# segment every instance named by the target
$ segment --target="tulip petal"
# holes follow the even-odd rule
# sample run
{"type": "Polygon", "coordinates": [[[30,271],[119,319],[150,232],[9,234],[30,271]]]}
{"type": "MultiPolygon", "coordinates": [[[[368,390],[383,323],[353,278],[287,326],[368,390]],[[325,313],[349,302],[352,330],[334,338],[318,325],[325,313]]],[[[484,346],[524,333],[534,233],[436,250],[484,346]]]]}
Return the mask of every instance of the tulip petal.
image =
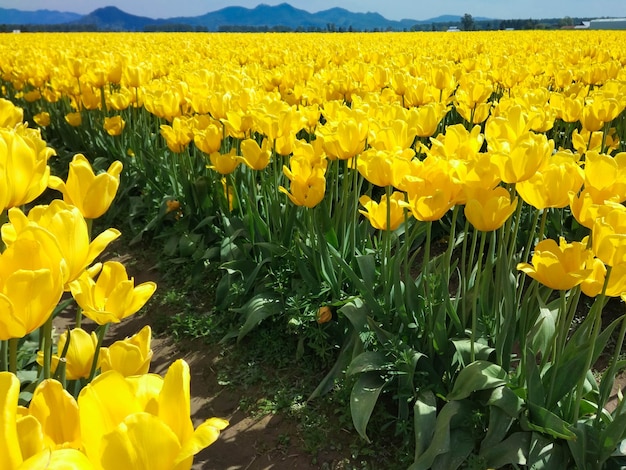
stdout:
{"type": "Polygon", "coordinates": [[[49,470],[91,470],[95,468],[94,466],[84,454],[77,450],[73,449],[62,449],[54,450],[46,449],[25,461],[17,470],[40,470],[44,469],[49,470]]]}
{"type": "Polygon", "coordinates": [[[214,443],[218,438],[221,431],[229,425],[229,421],[219,418],[210,418],[196,428],[191,439],[185,441],[181,450],[176,460],[176,464],[192,457],[202,450],[214,443]]]}
{"type": "Polygon", "coordinates": [[[30,414],[40,422],[47,443],[52,447],[61,446],[79,448],[81,444],[78,407],[74,398],[64,389],[60,382],[48,378],[38,385],[33,395],[29,408],[30,414]]]}
{"type": "Polygon", "coordinates": [[[148,413],[137,413],[129,416],[114,430],[103,437],[101,462],[104,470],[132,469],[137,470],[171,470],[174,462],[180,451],[180,445],[176,436],[169,427],[158,418],[148,413]]]}
{"type": "Polygon", "coordinates": [[[194,431],[190,416],[190,374],[188,364],[184,361],[179,359],[170,366],[164,378],[163,387],[159,396],[159,416],[174,432],[179,438],[181,443],[186,442],[192,435],[194,431]]]}
{"type": "Polygon", "coordinates": [[[17,420],[16,427],[18,436],[22,459],[27,459],[40,452],[44,449],[44,436],[40,422],[34,416],[25,416],[17,420]]]}
{"type": "Polygon", "coordinates": [[[16,417],[20,386],[19,380],[14,374],[7,372],[0,372],[0,437],[0,468],[7,469],[15,468],[21,463],[22,459],[17,430],[16,425],[16,417]]]}

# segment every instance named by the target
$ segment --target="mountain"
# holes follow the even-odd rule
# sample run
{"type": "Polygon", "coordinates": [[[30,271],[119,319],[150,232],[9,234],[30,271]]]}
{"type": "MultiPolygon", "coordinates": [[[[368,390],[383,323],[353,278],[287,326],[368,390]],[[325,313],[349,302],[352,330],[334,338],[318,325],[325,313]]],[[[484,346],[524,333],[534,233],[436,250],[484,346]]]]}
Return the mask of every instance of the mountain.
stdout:
{"type": "Polygon", "coordinates": [[[112,6],[97,9],[85,16],[75,14],[44,10],[32,12],[4,9],[0,9],[0,24],[41,25],[67,25],[68,29],[93,29],[106,31],[196,30],[215,31],[254,28],[261,30],[275,28],[289,30],[303,29],[334,31],[408,30],[418,25],[430,25],[434,23],[460,23],[461,16],[446,15],[426,20],[404,19],[400,21],[390,20],[377,13],[355,13],[339,7],[313,13],[296,8],[286,2],[275,6],[260,4],[253,8],[233,6],[194,17],[177,17],[165,19],[155,19],[147,17],[132,15],[112,6]]]}
{"type": "Polygon", "coordinates": [[[97,26],[99,30],[122,31],[143,31],[146,26],[157,24],[164,20],[156,20],[151,18],[132,15],[125,12],[115,7],[103,7],[95,10],[89,14],[81,17],[71,23],[75,25],[93,25],[97,26]]]}
{"type": "Polygon", "coordinates": [[[15,9],[8,9],[0,8],[0,24],[13,25],[18,25],[31,24],[35,25],[50,24],[58,24],[67,23],[81,18],[81,15],[75,13],[54,11],[45,9],[33,11],[23,11],[15,9]]]}

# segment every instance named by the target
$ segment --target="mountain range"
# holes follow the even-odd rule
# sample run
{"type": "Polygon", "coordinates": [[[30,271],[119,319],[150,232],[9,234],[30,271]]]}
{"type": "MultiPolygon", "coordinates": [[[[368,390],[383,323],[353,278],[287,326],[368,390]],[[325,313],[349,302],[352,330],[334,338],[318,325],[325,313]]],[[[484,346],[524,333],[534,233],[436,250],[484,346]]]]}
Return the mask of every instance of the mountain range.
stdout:
{"type": "MultiPolygon", "coordinates": [[[[334,8],[314,13],[296,8],[287,3],[274,6],[261,4],[253,8],[231,6],[196,17],[176,17],[165,19],[157,19],[129,14],[115,7],[106,7],[95,10],[87,15],[47,10],[27,11],[0,8],[0,24],[9,25],[67,25],[73,28],[90,25],[106,31],[144,31],[164,28],[168,25],[183,25],[193,28],[209,31],[228,30],[245,27],[252,28],[278,28],[313,30],[407,30],[419,25],[429,25],[433,23],[459,23],[461,16],[445,15],[425,20],[404,19],[399,21],[390,20],[377,13],[355,13],[342,8],[334,8]]],[[[473,18],[480,21],[488,18],[473,18]]]]}

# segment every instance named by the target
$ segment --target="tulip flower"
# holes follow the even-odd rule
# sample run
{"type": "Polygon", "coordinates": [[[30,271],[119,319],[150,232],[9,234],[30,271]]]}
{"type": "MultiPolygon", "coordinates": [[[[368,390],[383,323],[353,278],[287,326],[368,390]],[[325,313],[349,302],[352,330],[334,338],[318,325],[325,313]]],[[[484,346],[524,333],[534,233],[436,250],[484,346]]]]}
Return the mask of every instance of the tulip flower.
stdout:
{"type": "Polygon", "coordinates": [[[592,230],[592,248],[595,255],[607,265],[611,266],[615,266],[626,263],[626,209],[620,205],[614,205],[603,214],[601,210],[599,216],[594,223],[592,230]]]}
{"type": "Polygon", "coordinates": [[[15,207],[29,203],[42,194],[48,183],[50,169],[47,164],[48,158],[55,154],[54,150],[46,147],[45,143],[40,137],[39,131],[18,126],[12,129],[0,129],[0,187],[0,212],[7,208],[15,207]]]}
{"type": "Polygon", "coordinates": [[[227,421],[217,418],[208,419],[194,430],[190,415],[190,375],[188,365],[182,360],[177,360],[169,368],[164,378],[152,374],[125,378],[117,371],[107,371],[97,377],[81,391],[78,400],[83,445],[86,454],[92,462],[98,462],[101,469],[110,470],[138,468],[187,470],[191,468],[193,457],[199,451],[215,442],[221,430],[228,425],[227,421]]]}
{"type": "Polygon", "coordinates": [[[61,383],[52,379],[48,379],[41,382],[36,388],[28,408],[28,415],[34,417],[40,423],[43,436],[43,446],[48,449],[69,448],[79,449],[81,445],[81,435],[79,423],[79,413],[76,401],[63,387],[61,383]]]}
{"type": "Polygon", "coordinates": [[[240,161],[244,162],[251,169],[260,171],[267,167],[270,161],[271,154],[271,150],[268,139],[263,139],[261,147],[254,139],[247,139],[241,142],[241,149],[242,157],[240,157],[240,161]]]}
{"type": "Polygon", "coordinates": [[[385,195],[382,196],[379,204],[366,195],[360,197],[359,201],[365,210],[359,210],[370,222],[375,229],[382,230],[396,230],[405,219],[405,209],[401,206],[399,202],[404,200],[404,195],[402,192],[394,191],[389,198],[385,195]],[[389,214],[389,224],[386,222],[389,214]]]}
{"type": "Polygon", "coordinates": [[[112,322],[116,323],[133,314],[143,307],[156,290],[156,284],[152,282],[146,282],[134,287],[134,278],[129,279],[125,268],[120,262],[109,261],[102,265],[98,265],[93,269],[85,272],[76,280],[70,283],[70,289],[74,298],[82,309],[84,315],[100,325],[112,322]],[[98,280],[94,281],[92,277],[100,269],[98,280]]]}
{"type": "MultiPolygon", "coordinates": [[[[80,328],[75,328],[69,331],[69,345],[65,356],[66,366],[65,372],[67,380],[76,380],[82,378],[89,378],[98,340],[95,331],[90,334],[80,328]]],[[[53,373],[56,372],[60,359],[61,354],[65,349],[68,339],[68,332],[66,331],[59,336],[57,347],[57,354],[53,354],[51,360],[51,369],[53,373]]],[[[39,350],[37,360],[40,365],[43,365],[43,352],[39,350]]]]}
{"type": "Polygon", "coordinates": [[[3,241],[10,246],[17,238],[42,239],[38,232],[42,229],[47,232],[56,242],[56,249],[65,262],[67,269],[65,283],[69,283],[77,278],[113,240],[117,239],[120,235],[119,231],[111,228],[98,235],[92,242],[89,238],[89,232],[87,224],[78,208],[71,206],[60,200],[54,200],[49,206],[33,206],[27,217],[20,209],[16,208],[9,210],[9,224],[5,224],[1,230],[3,241]]]}
{"type": "Polygon", "coordinates": [[[517,206],[517,197],[512,202],[509,193],[504,187],[499,186],[492,190],[484,189],[473,190],[468,197],[464,211],[466,217],[471,224],[478,230],[487,232],[495,230],[501,227],[504,223],[513,213],[517,206]]]}
{"type": "MultiPolygon", "coordinates": [[[[314,156],[294,155],[290,160],[291,169],[283,165],[283,172],[290,181],[290,192],[282,186],[279,187],[279,191],[285,193],[294,204],[310,208],[314,207],[322,201],[325,193],[326,183],[325,176],[325,164],[320,164],[312,163],[310,159],[314,156]]],[[[312,149],[313,146],[306,144],[312,149]]]]}
{"type": "Polygon", "coordinates": [[[499,170],[501,180],[507,183],[517,183],[531,178],[553,153],[554,145],[554,140],[548,140],[544,134],[536,134],[532,132],[528,132],[514,142],[508,150],[494,152],[493,157],[493,161],[497,166],[499,170]]]}
{"type": "Polygon", "coordinates": [[[216,124],[211,124],[200,130],[194,128],[194,143],[201,151],[208,155],[210,155],[220,150],[222,143],[223,131],[221,125],[219,128],[216,124]]]}
{"type": "Polygon", "coordinates": [[[317,133],[323,140],[324,149],[329,158],[347,160],[352,158],[362,152],[365,148],[368,130],[367,122],[364,119],[357,122],[356,120],[347,120],[339,122],[336,128],[332,128],[326,125],[318,128],[317,133]]]}
{"type": "Polygon", "coordinates": [[[82,117],[80,112],[73,112],[66,115],[65,114],[65,119],[68,124],[73,127],[79,127],[82,123],[82,117]]]}
{"type": "Polygon", "coordinates": [[[170,150],[175,153],[181,153],[193,138],[193,133],[187,122],[177,117],[173,121],[171,126],[169,125],[160,125],[160,132],[170,150]]]}
{"type": "Polygon", "coordinates": [[[394,151],[370,149],[362,153],[360,157],[357,161],[357,169],[362,176],[371,183],[381,187],[394,185],[402,177],[397,173],[403,173],[409,163],[416,153],[409,148],[403,150],[398,148],[394,151]]]}
{"type": "Polygon", "coordinates": [[[41,112],[33,116],[33,121],[34,119],[35,123],[41,127],[47,127],[50,123],[50,114],[46,112],[41,112]]]}
{"type": "Polygon", "coordinates": [[[561,236],[559,243],[551,239],[545,239],[536,245],[532,257],[531,264],[525,263],[518,263],[517,268],[547,287],[557,290],[568,290],[583,282],[592,272],[591,263],[591,251],[586,248],[587,238],[580,242],[567,243],[561,236]]]}
{"type": "Polygon", "coordinates": [[[54,450],[46,449],[25,460],[17,470],[38,470],[42,469],[51,470],[95,470],[97,467],[90,462],[87,456],[80,451],[75,449],[58,449],[54,450]]]}
{"type": "Polygon", "coordinates": [[[517,183],[515,188],[518,193],[526,203],[540,210],[547,208],[562,208],[570,204],[569,193],[578,193],[583,183],[583,171],[573,159],[563,152],[560,159],[558,153],[550,158],[550,163],[539,170],[530,178],[524,181],[517,183]]]}
{"type": "Polygon", "coordinates": [[[125,376],[141,375],[148,373],[152,356],[152,350],[150,349],[151,337],[151,330],[150,326],[145,326],[136,334],[126,339],[115,342],[107,348],[102,348],[100,352],[101,356],[101,371],[115,370],[125,376]]]}
{"type": "Polygon", "coordinates": [[[111,136],[117,136],[121,134],[125,126],[125,122],[120,115],[111,117],[107,117],[105,118],[103,126],[106,132],[111,136]]]}
{"type": "Polygon", "coordinates": [[[215,152],[209,155],[211,163],[207,168],[212,169],[223,175],[225,175],[233,173],[240,163],[240,161],[237,155],[236,148],[232,148],[228,153],[223,154],[219,152],[215,152]]]}
{"type": "MultiPolygon", "coordinates": [[[[590,297],[594,297],[600,294],[604,287],[607,270],[603,262],[598,258],[593,258],[592,272],[581,284],[581,289],[584,294],[590,297]]],[[[606,287],[604,294],[609,297],[619,297],[626,293],[626,264],[618,264],[612,268],[606,287]]]]}
{"type": "Polygon", "coordinates": [[[16,424],[17,416],[17,409],[20,390],[20,382],[14,374],[7,372],[0,372],[0,437],[0,468],[5,469],[12,470],[18,467],[22,461],[22,453],[20,447],[20,439],[27,436],[19,436],[16,424]]]}
{"type": "Polygon", "coordinates": [[[0,340],[22,337],[43,325],[52,313],[63,293],[63,273],[61,267],[62,260],[55,249],[46,249],[53,242],[47,242],[43,233],[41,243],[35,239],[29,239],[21,238],[12,243],[0,256],[0,322],[0,340]]]}
{"type": "Polygon", "coordinates": [[[66,203],[77,207],[84,217],[88,219],[94,219],[103,215],[109,208],[118,190],[120,181],[120,175],[123,167],[121,162],[117,161],[113,162],[105,173],[95,174],[87,158],[81,154],[76,154],[70,163],[68,176],[65,184],[59,177],[51,176],[48,184],[50,188],[60,191],[63,195],[63,199],[66,203]]]}
{"type": "Polygon", "coordinates": [[[593,199],[598,201],[611,200],[618,202],[622,202],[626,200],[626,152],[621,152],[614,156],[603,154],[593,151],[587,151],[585,158],[584,178],[585,180],[585,189],[589,192],[593,199]]]}
{"type": "Polygon", "coordinates": [[[12,128],[23,121],[23,109],[15,105],[10,101],[4,98],[0,98],[0,128],[12,128]]]}

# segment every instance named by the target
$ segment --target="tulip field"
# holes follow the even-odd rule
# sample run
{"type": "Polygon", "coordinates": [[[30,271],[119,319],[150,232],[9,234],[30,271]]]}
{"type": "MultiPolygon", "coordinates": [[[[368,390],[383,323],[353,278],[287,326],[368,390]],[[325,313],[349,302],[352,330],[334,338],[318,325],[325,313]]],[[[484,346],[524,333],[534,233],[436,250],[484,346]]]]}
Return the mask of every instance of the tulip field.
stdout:
{"type": "Polygon", "coordinates": [[[151,328],[103,348],[106,327],[138,312],[157,290],[154,282],[136,284],[119,261],[98,262],[99,255],[124,232],[133,245],[158,244],[165,262],[184,264],[193,273],[216,272],[212,313],[232,325],[224,341],[241,341],[265,322],[275,322],[297,339],[299,352],[316,354],[328,368],[309,400],[331,393],[338,382],[349,383],[351,424],[365,442],[377,441],[382,432],[411,437],[410,469],[618,469],[626,465],[626,402],[614,383],[626,367],[623,350],[626,328],[626,33],[614,31],[500,31],[463,33],[235,34],[173,33],[7,34],[0,36],[0,426],[0,469],[59,468],[68,461],[75,469],[144,468],[190,469],[195,454],[215,441],[229,422],[216,416],[194,428],[189,415],[189,366],[179,359],[163,377],[149,373],[151,328]],[[53,332],[52,319],[71,303],[77,306],[74,329],[53,332]],[[393,425],[384,431],[367,425],[381,406],[393,415],[393,425]],[[81,326],[96,325],[92,334],[81,326]]]}

